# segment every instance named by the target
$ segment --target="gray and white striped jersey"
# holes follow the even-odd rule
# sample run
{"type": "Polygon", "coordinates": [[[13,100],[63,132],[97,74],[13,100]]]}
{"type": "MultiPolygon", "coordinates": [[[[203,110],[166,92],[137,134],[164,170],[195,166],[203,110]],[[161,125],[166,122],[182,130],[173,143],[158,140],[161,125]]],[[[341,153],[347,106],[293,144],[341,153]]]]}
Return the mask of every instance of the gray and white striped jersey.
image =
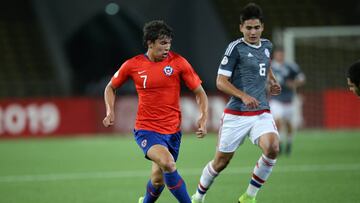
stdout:
{"type": "Polygon", "coordinates": [[[270,67],[271,61],[272,43],[266,39],[261,39],[259,45],[257,46],[249,44],[242,38],[229,43],[218,70],[218,74],[227,76],[231,78],[231,82],[235,87],[258,100],[260,104],[257,109],[248,109],[241,99],[232,96],[227,104],[226,109],[238,111],[257,111],[266,109],[270,109],[268,102],[266,87],[267,81],[267,75],[270,67]]]}
{"type": "Polygon", "coordinates": [[[292,63],[286,62],[281,64],[276,61],[272,61],[272,69],[275,76],[277,80],[281,86],[281,94],[274,96],[271,97],[271,99],[277,100],[281,102],[288,103],[292,102],[295,95],[295,90],[288,87],[286,84],[287,81],[302,80],[306,79],[304,74],[296,63],[292,63]]]}

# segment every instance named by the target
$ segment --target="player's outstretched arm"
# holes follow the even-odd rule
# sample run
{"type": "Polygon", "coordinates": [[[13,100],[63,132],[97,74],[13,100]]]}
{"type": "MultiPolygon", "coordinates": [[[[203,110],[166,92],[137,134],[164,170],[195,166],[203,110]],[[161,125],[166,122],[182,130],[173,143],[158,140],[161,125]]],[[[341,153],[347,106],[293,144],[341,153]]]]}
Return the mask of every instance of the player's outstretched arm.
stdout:
{"type": "Polygon", "coordinates": [[[197,128],[196,134],[198,138],[203,138],[207,133],[207,128],[206,123],[207,125],[208,111],[208,99],[206,93],[201,85],[200,86],[194,89],[193,91],[196,97],[196,100],[200,110],[200,117],[197,122],[198,130],[197,128]]]}
{"type": "Polygon", "coordinates": [[[114,109],[115,98],[116,98],[115,90],[112,86],[110,81],[107,85],[104,92],[104,99],[106,110],[106,116],[103,120],[103,125],[106,127],[112,126],[114,123],[115,116],[114,109]]]}

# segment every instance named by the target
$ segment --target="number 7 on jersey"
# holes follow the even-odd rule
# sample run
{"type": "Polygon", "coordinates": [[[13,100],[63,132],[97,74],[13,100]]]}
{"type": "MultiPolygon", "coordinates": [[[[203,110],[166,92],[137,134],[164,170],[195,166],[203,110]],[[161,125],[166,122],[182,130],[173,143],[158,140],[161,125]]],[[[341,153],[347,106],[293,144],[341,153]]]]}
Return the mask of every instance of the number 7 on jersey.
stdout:
{"type": "Polygon", "coordinates": [[[146,87],[147,75],[139,75],[141,76],[139,77],[144,79],[143,82],[143,86],[144,90],[146,87]]]}

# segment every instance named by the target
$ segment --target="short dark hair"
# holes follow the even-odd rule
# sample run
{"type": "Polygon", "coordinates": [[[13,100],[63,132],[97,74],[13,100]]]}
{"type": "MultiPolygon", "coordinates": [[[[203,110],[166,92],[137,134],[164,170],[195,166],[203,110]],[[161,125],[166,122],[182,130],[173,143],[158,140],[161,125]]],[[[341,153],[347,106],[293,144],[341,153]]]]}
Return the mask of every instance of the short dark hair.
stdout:
{"type": "Polygon", "coordinates": [[[174,36],[172,28],[165,23],[164,21],[160,20],[154,20],[145,24],[143,28],[143,43],[146,49],[147,48],[148,48],[147,41],[155,42],[155,40],[165,37],[168,37],[172,39],[174,36]]]}
{"type": "Polygon", "coordinates": [[[347,76],[350,80],[353,83],[358,87],[360,87],[360,60],[356,62],[351,65],[348,69],[347,76]]]}
{"type": "Polygon", "coordinates": [[[284,52],[284,47],[280,45],[274,45],[273,50],[273,52],[277,51],[284,52]]]}
{"type": "Polygon", "coordinates": [[[242,10],[240,16],[240,23],[243,24],[246,20],[253,19],[259,19],[262,24],[263,22],[263,13],[261,7],[254,3],[248,3],[242,10]]]}

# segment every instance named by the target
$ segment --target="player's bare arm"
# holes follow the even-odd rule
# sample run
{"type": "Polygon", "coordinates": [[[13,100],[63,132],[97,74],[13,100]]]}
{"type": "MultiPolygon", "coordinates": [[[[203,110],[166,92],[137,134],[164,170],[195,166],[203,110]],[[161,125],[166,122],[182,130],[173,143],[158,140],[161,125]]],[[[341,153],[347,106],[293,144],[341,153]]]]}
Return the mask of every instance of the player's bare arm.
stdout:
{"type": "Polygon", "coordinates": [[[270,87],[270,91],[271,95],[277,95],[281,93],[281,87],[279,83],[278,83],[274,74],[273,73],[272,68],[270,68],[269,71],[268,75],[268,79],[270,87]]]}
{"type": "Polygon", "coordinates": [[[242,91],[238,89],[229,81],[229,77],[228,77],[224,75],[218,74],[216,82],[216,85],[219,90],[229,95],[237,97],[241,99],[247,107],[251,109],[256,108],[257,108],[259,104],[258,100],[242,91]]]}
{"type": "Polygon", "coordinates": [[[114,123],[115,116],[114,111],[114,105],[116,96],[115,92],[115,88],[112,87],[111,82],[109,82],[105,89],[104,94],[104,98],[106,109],[106,116],[103,120],[103,125],[106,127],[112,126],[114,123]]]}
{"type": "Polygon", "coordinates": [[[198,130],[197,128],[196,134],[198,138],[203,138],[207,133],[207,127],[206,127],[208,115],[208,99],[206,93],[201,85],[200,86],[194,89],[193,91],[196,97],[196,100],[199,107],[200,112],[200,116],[197,122],[198,130]]]}

